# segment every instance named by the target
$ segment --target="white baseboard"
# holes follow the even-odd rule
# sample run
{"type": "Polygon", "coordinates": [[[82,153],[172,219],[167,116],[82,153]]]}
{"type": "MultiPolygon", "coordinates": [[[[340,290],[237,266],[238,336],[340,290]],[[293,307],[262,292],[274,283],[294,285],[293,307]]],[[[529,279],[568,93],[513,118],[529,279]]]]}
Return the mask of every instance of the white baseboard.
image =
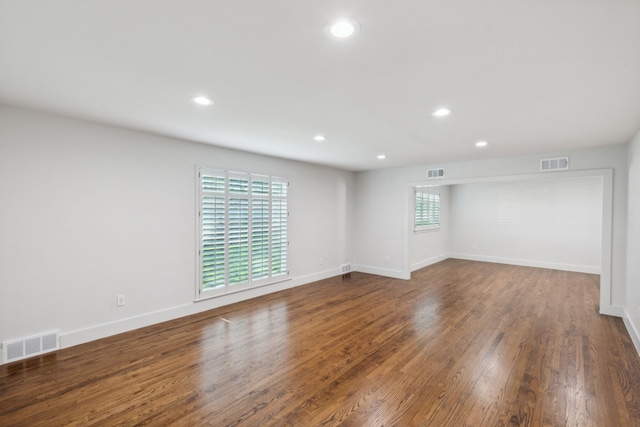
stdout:
{"type": "Polygon", "coordinates": [[[612,316],[617,317],[624,318],[625,314],[624,308],[620,306],[602,306],[601,304],[599,311],[600,314],[612,316]]]}
{"type": "Polygon", "coordinates": [[[542,268],[575,272],[594,274],[601,274],[601,269],[597,266],[589,266],[541,261],[488,256],[475,254],[461,253],[452,253],[448,256],[451,258],[475,261],[497,263],[530,267],[542,268]]]}
{"type": "Polygon", "coordinates": [[[436,263],[447,259],[451,257],[449,253],[445,253],[440,255],[423,260],[416,263],[411,264],[410,269],[411,272],[418,270],[436,263]]]}
{"type": "Polygon", "coordinates": [[[631,338],[635,348],[638,354],[640,355],[640,333],[638,328],[632,318],[626,310],[624,310],[624,314],[623,319],[625,326],[631,338]]]}
{"type": "Polygon", "coordinates": [[[384,269],[382,268],[368,266],[358,265],[352,265],[354,271],[383,276],[386,277],[408,280],[410,279],[410,272],[405,272],[401,270],[384,269]]]}
{"type": "Polygon", "coordinates": [[[183,304],[152,312],[151,312],[71,331],[61,332],[60,336],[61,348],[66,348],[92,341],[159,323],[202,312],[238,302],[266,295],[272,293],[322,280],[342,274],[340,267],[329,270],[269,285],[254,288],[205,300],[183,304]]]}
{"type": "MultiPolygon", "coordinates": [[[[238,302],[258,297],[333,277],[343,274],[338,266],[337,268],[295,278],[268,286],[264,286],[201,301],[183,304],[118,320],[71,331],[61,331],[60,338],[60,348],[66,348],[159,323],[202,312],[238,302]]],[[[621,306],[601,307],[600,313],[623,318],[636,347],[640,350],[640,335],[635,325],[621,306]]],[[[411,272],[448,258],[455,258],[520,265],[510,260],[490,258],[475,259],[464,257],[465,254],[443,254],[411,265],[411,272]]],[[[410,273],[399,270],[387,269],[358,265],[354,265],[352,270],[377,275],[406,280],[410,279],[410,273]]],[[[534,267],[553,268],[548,266],[530,265],[534,267]]]]}

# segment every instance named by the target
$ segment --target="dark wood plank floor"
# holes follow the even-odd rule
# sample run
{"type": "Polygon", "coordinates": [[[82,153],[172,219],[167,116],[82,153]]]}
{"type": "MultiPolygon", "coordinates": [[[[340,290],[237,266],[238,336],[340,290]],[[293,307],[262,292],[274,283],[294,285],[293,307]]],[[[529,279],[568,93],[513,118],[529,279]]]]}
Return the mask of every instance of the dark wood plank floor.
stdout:
{"type": "Polygon", "coordinates": [[[345,279],[331,279],[57,352],[56,354],[0,367],[0,426],[114,425],[264,426],[640,426],[640,360],[620,319],[598,315],[598,276],[540,269],[456,260],[448,260],[416,272],[410,282],[356,273],[345,279]]]}

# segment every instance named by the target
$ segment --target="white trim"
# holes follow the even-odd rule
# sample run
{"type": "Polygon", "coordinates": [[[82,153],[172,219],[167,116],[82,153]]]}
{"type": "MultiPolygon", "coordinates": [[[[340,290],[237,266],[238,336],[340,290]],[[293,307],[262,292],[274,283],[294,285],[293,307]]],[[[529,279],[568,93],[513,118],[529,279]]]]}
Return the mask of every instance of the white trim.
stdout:
{"type": "Polygon", "coordinates": [[[486,262],[520,266],[542,268],[575,272],[593,274],[600,274],[601,272],[599,266],[589,266],[558,263],[546,261],[519,259],[472,254],[460,253],[451,253],[449,257],[457,259],[486,262]]]}
{"type": "Polygon", "coordinates": [[[635,323],[632,318],[626,310],[623,310],[624,314],[622,317],[626,328],[637,352],[640,356],[640,333],[635,323]]]}
{"type": "Polygon", "coordinates": [[[215,298],[219,298],[228,295],[249,291],[249,290],[272,285],[291,280],[290,275],[282,275],[282,280],[271,282],[264,282],[256,284],[250,284],[246,282],[241,284],[228,286],[224,288],[220,288],[209,290],[203,290],[199,297],[195,298],[193,302],[200,302],[215,298]]]}
{"type": "Polygon", "coordinates": [[[194,208],[195,228],[195,246],[194,244],[195,254],[194,258],[195,262],[194,293],[194,298],[199,298],[202,280],[202,272],[200,267],[201,263],[201,247],[200,243],[201,239],[200,237],[201,229],[201,217],[200,219],[202,202],[201,189],[202,184],[201,181],[201,170],[202,166],[198,164],[195,164],[195,183],[194,187],[195,193],[195,204],[194,208]]]}
{"type": "MultiPolygon", "coordinates": [[[[527,180],[544,179],[569,178],[583,177],[612,175],[613,171],[611,168],[604,168],[600,169],[595,169],[567,171],[529,174],[511,175],[484,176],[480,177],[458,178],[449,178],[439,182],[436,186],[443,186],[461,184],[488,182],[510,182],[527,180]]],[[[426,181],[411,181],[405,183],[410,187],[430,185],[426,181]]]]}
{"type": "Polygon", "coordinates": [[[410,243],[409,245],[410,232],[413,228],[414,220],[413,218],[414,214],[414,209],[409,209],[415,201],[414,198],[415,193],[414,191],[415,185],[408,185],[405,190],[405,194],[403,206],[403,216],[404,220],[403,229],[403,245],[402,249],[403,253],[403,270],[401,273],[402,277],[406,277],[408,281],[411,277],[410,254],[410,243]]]}
{"type": "Polygon", "coordinates": [[[418,229],[414,229],[413,232],[414,234],[418,234],[432,232],[436,232],[441,230],[441,225],[435,225],[433,226],[424,226],[418,229]]]}
{"type": "Polygon", "coordinates": [[[450,258],[451,257],[449,253],[439,255],[411,264],[410,269],[411,267],[411,272],[421,269],[434,264],[450,258]]]}
{"type": "Polygon", "coordinates": [[[191,315],[203,312],[224,306],[273,293],[337,276],[342,275],[341,269],[338,267],[325,271],[266,286],[248,289],[244,292],[238,292],[195,302],[179,305],[126,318],[103,323],[80,329],[65,332],[60,334],[60,348],[66,348],[122,333],[191,315]]]}
{"type": "MultiPolygon", "coordinates": [[[[601,314],[603,307],[613,306],[612,287],[612,263],[613,241],[613,169],[607,169],[602,171],[602,177],[603,181],[602,186],[602,234],[601,265],[600,292],[600,300],[601,314]]],[[[622,317],[622,312],[616,316],[622,317]]]]}
{"type": "Polygon", "coordinates": [[[624,316],[624,308],[620,306],[609,305],[603,306],[601,304],[599,311],[600,314],[610,316],[623,318],[624,316]]]}
{"type": "Polygon", "coordinates": [[[409,273],[404,272],[406,271],[399,270],[385,269],[376,267],[359,265],[353,265],[352,271],[362,272],[365,273],[387,277],[408,280],[411,278],[409,273]]]}

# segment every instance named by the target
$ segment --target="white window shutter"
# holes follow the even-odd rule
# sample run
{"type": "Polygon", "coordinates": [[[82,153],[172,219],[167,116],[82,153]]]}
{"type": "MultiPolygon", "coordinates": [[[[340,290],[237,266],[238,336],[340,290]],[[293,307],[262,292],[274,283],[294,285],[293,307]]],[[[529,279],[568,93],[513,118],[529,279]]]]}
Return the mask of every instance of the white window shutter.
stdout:
{"type": "Polygon", "coordinates": [[[198,174],[200,201],[200,206],[198,218],[200,246],[198,251],[199,261],[199,279],[197,293],[199,298],[230,292],[238,289],[277,282],[289,278],[288,266],[287,203],[288,181],[282,178],[205,168],[200,168],[198,174]]]}

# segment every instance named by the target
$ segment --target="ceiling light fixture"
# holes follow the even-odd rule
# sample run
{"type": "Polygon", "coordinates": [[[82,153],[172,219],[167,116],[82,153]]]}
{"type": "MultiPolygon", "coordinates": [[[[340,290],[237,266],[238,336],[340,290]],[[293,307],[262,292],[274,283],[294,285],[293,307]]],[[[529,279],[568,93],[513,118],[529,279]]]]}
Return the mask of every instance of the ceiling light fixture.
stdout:
{"type": "Polygon", "coordinates": [[[205,96],[195,96],[197,97],[193,97],[192,100],[193,102],[199,105],[208,106],[212,105],[215,103],[213,101],[205,96]]]}
{"type": "Polygon", "coordinates": [[[325,33],[332,37],[341,39],[350,37],[356,34],[359,30],[360,26],[356,21],[349,19],[338,19],[340,20],[333,21],[326,25],[325,29],[325,33]]]}
{"type": "Polygon", "coordinates": [[[314,140],[318,142],[321,142],[326,140],[326,137],[322,135],[318,134],[313,137],[314,140]]]}
{"type": "Polygon", "coordinates": [[[386,155],[384,154],[379,154],[378,156],[377,154],[377,159],[382,160],[386,159],[386,155]]]}
{"type": "Polygon", "coordinates": [[[479,148],[483,148],[487,146],[489,142],[482,140],[475,143],[475,146],[479,148]]]}
{"type": "Polygon", "coordinates": [[[433,117],[443,117],[447,116],[452,112],[447,108],[443,108],[440,108],[434,111],[432,114],[433,117]]]}

